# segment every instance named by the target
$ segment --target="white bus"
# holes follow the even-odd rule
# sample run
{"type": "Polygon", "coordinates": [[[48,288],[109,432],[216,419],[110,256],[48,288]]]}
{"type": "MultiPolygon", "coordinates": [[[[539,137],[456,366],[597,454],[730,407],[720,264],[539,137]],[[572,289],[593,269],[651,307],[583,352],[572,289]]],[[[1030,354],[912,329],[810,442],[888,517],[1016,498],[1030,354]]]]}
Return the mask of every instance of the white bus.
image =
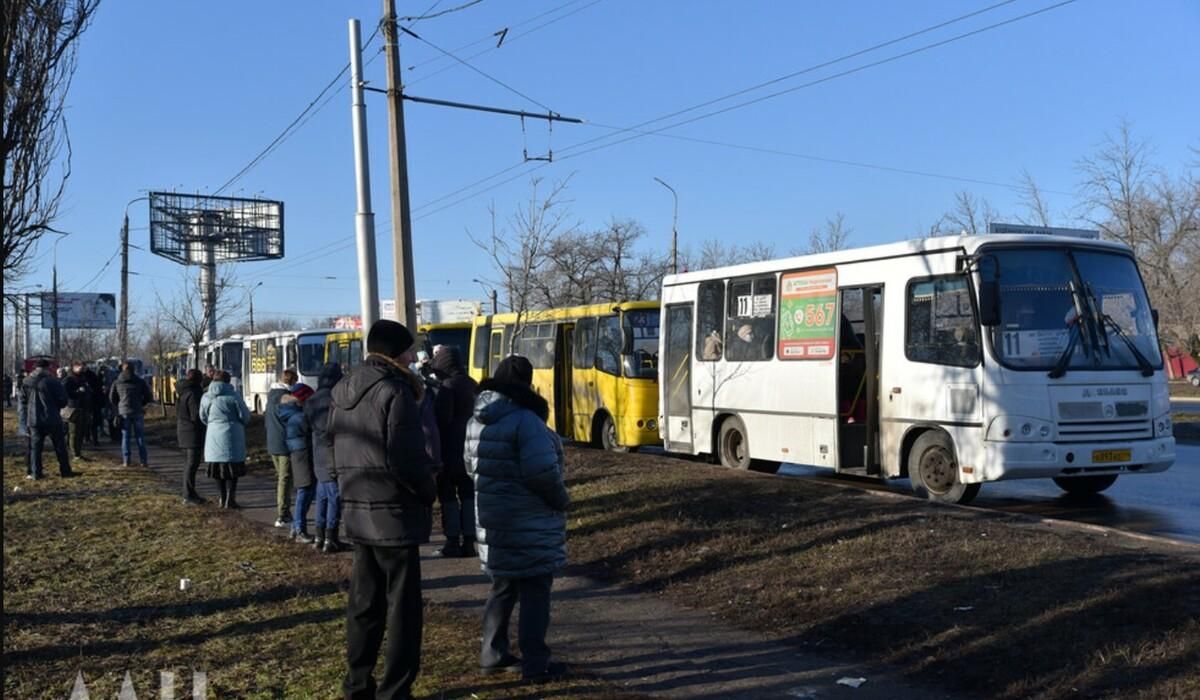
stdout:
{"type": "Polygon", "coordinates": [[[313,329],[298,331],[279,331],[254,335],[246,337],[245,364],[249,369],[245,394],[247,405],[258,414],[265,408],[267,395],[271,384],[275,382],[285,369],[295,369],[299,376],[299,381],[316,389],[320,370],[325,360],[325,344],[327,335],[337,331],[333,329],[313,329]]]}
{"type": "Polygon", "coordinates": [[[188,355],[188,366],[203,370],[210,366],[216,369],[226,371],[231,375],[231,383],[240,394],[243,390],[243,375],[245,342],[241,335],[235,335],[228,338],[214,340],[197,346],[203,357],[197,358],[193,355],[197,349],[189,346],[188,355]]]}
{"type": "Polygon", "coordinates": [[[934,238],[666,276],[662,291],[660,432],[668,451],[707,455],[733,469],[787,462],[882,478],[910,477],[914,491],[933,500],[962,503],[974,497],[983,482],[1023,478],[1051,478],[1068,493],[1096,493],[1110,486],[1119,475],[1165,471],[1175,459],[1167,385],[1156,335],[1156,321],[1131,251],[1123,245],[1075,237],[1028,234],[934,238]]]}

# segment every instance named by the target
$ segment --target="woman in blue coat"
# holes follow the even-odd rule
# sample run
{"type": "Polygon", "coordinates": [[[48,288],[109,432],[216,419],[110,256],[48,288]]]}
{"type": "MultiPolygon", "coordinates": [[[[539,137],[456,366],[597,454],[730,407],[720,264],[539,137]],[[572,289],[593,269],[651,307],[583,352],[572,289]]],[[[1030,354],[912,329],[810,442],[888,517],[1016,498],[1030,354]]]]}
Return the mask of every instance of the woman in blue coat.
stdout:
{"type": "Polygon", "coordinates": [[[527,358],[511,355],[499,364],[492,378],[484,381],[467,428],[464,459],[475,487],[476,529],[479,553],[483,568],[493,581],[484,613],[481,665],[482,673],[521,671],[526,680],[539,680],[564,674],[565,665],[552,661],[545,637],[549,624],[552,574],[566,564],[566,512],[570,502],[564,483],[563,454],[560,439],[547,427],[548,403],[531,388],[533,367],[527,358]],[[519,642],[524,658],[519,660],[509,652],[508,625],[514,606],[520,600],[519,642]]]}
{"type": "Polygon", "coordinates": [[[207,475],[218,482],[221,508],[238,509],[235,497],[237,479],[245,474],[246,447],[245,426],[249,422],[250,414],[244,402],[230,383],[230,373],[222,371],[215,376],[201,400],[200,407],[200,419],[207,427],[205,436],[204,453],[207,475]]]}

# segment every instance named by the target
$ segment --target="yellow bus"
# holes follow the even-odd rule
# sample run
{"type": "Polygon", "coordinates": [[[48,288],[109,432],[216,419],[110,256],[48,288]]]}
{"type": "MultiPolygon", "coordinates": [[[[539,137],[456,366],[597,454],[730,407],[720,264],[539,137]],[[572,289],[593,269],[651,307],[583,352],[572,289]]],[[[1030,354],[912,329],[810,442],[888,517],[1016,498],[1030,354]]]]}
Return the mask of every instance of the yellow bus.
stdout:
{"type": "MultiPolygon", "coordinates": [[[[467,358],[472,324],[468,322],[453,323],[423,324],[417,327],[416,346],[432,356],[433,348],[438,345],[449,345],[458,347],[463,358],[467,358]]],[[[338,362],[346,372],[361,364],[366,354],[362,330],[350,330],[330,333],[326,337],[325,362],[338,362]]]]}
{"type": "Polygon", "coordinates": [[[176,400],[176,383],[183,378],[190,367],[188,363],[189,351],[185,349],[183,350],[169,351],[155,358],[155,373],[151,379],[153,399],[163,405],[173,405],[176,400]]]}
{"type": "Polygon", "coordinates": [[[658,429],[658,382],[659,302],[637,301],[534,311],[477,317],[473,324],[469,372],[478,382],[488,377],[503,358],[511,354],[527,356],[534,368],[534,389],[550,403],[548,425],[565,438],[615,451],[660,444],[658,429]]]}

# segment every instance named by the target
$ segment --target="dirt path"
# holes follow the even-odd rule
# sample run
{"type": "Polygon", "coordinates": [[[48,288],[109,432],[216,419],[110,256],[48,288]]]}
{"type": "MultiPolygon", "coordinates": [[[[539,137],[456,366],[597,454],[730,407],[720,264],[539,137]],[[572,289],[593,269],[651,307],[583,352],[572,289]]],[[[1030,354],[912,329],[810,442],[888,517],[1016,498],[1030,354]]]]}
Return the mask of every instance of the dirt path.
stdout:
{"type": "MultiPolygon", "coordinates": [[[[568,572],[556,581],[549,642],[557,654],[575,668],[629,691],[670,698],[856,698],[861,700],[952,697],[949,693],[916,686],[887,668],[849,664],[720,623],[710,613],[678,607],[654,595],[637,593],[568,572]],[[842,678],[867,679],[857,688],[837,684],[842,678]]],[[[488,586],[476,559],[443,559],[432,553],[440,544],[440,534],[422,550],[423,586],[426,598],[444,607],[480,615],[488,586]]],[[[259,473],[240,479],[237,496],[245,517],[269,526],[274,522],[274,477],[259,473]]],[[[181,490],[182,458],[176,450],[151,447],[151,467],[176,493],[181,490]]],[[[215,483],[200,475],[200,493],[215,501],[215,483]]],[[[284,536],[284,529],[265,531],[284,536]]]]}

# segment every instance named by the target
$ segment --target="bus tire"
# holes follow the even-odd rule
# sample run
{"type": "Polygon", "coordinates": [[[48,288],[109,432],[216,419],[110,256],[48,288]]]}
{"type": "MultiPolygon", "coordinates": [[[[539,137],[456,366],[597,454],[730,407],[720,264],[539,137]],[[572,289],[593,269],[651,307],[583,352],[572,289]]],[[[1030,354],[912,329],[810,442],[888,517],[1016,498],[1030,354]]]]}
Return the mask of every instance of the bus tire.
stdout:
{"type": "Polygon", "coordinates": [[[963,484],[959,479],[959,471],[953,443],[949,435],[939,430],[930,430],[917,438],[909,454],[908,471],[913,491],[919,496],[929,500],[944,503],[967,504],[979,493],[980,484],[963,484]]]}
{"type": "Polygon", "coordinates": [[[1094,476],[1070,477],[1053,478],[1054,483],[1069,494],[1074,495],[1095,495],[1109,488],[1117,479],[1118,475],[1098,475],[1094,476]]]}
{"type": "Polygon", "coordinates": [[[629,448],[622,446],[619,442],[615,422],[610,414],[605,413],[597,423],[599,427],[598,434],[600,443],[600,447],[607,451],[623,453],[629,451],[629,448]]]}
{"type": "Polygon", "coordinates": [[[732,469],[749,470],[752,464],[747,433],[743,422],[736,416],[730,416],[721,423],[716,450],[721,465],[732,469]]]}

